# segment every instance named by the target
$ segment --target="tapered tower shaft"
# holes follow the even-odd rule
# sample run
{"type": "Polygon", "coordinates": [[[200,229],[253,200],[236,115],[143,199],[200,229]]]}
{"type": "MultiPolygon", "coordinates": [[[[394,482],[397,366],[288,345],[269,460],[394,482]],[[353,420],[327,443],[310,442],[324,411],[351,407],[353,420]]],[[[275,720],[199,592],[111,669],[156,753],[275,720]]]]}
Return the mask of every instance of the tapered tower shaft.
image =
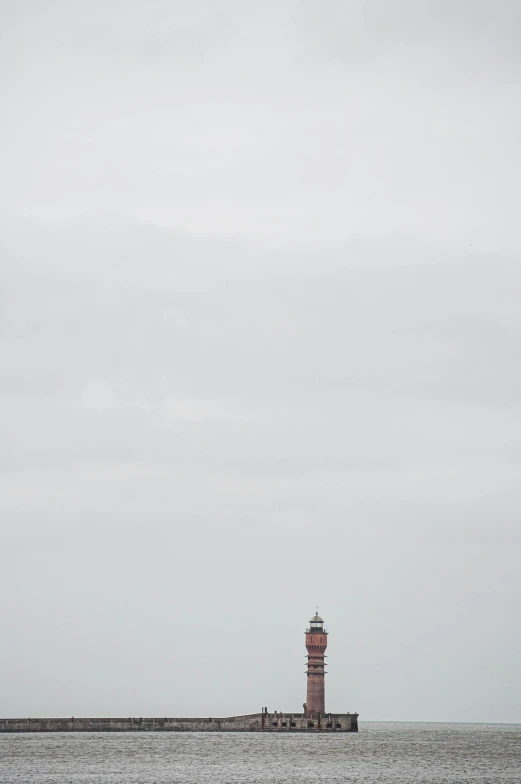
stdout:
{"type": "Polygon", "coordinates": [[[327,647],[327,632],[324,628],[324,621],[318,614],[319,610],[310,621],[310,627],[306,630],[307,666],[307,690],[306,711],[307,715],[319,713],[325,713],[325,651],[327,647]]]}

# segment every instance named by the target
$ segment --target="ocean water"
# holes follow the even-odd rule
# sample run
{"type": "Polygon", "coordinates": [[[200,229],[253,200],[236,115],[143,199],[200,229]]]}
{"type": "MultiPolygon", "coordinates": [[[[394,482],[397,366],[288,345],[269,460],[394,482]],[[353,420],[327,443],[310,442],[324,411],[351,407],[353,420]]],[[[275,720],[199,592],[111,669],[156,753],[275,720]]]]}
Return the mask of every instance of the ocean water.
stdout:
{"type": "Polygon", "coordinates": [[[372,784],[408,783],[423,784],[521,783],[521,725],[489,725],[382,723],[361,722],[359,734],[336,734],[176,733],[0,734],[0,784],[173,784],[230,784],[234,782],[273,784],[309,782],[372,784]]]}

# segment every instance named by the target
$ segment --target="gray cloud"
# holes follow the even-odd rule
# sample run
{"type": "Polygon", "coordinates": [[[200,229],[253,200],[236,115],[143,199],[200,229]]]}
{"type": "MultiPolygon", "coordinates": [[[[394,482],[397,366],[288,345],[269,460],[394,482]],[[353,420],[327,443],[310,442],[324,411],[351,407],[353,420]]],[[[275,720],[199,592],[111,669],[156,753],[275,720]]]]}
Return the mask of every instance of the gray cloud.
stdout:
{"type": "Polygon", "coordinates": [[[330,55],[347,63],[367,62],[371,60],[388,63],[392,69],[397,63],[404,65],[412,59],[416,68],[427,69],[431,78],[435,76],[433,68],[440,74],[458,79],[465,74],[468,79],[489,74],[497,68],[519,65],[519,47],[520,17],[517,5],[509,0],[492,4],[486,0],[471,3],[465,0],[455,2],[434,0],[402,0],[391,5],[383,0],[350,0],[346,3],[339,0],[302,0],[294,16],[295,22],[330,55]]]}

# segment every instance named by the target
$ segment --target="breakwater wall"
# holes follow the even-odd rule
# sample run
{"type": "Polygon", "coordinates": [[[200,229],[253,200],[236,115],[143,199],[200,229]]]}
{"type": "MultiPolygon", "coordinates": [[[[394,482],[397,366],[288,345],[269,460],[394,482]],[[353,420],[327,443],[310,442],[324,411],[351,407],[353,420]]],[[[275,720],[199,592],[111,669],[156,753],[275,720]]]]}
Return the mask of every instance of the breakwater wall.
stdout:
{"type": "Polygon", "coordinates": [[[28,718],[0,719],[0,733],[39,732],[220,732],[262,731],[267,732],[358,732],[358,714],[327,714],[307,716],[293,713],[262,713],[222,718],[145,718],[141,717],[113,718],[28,718]]]}

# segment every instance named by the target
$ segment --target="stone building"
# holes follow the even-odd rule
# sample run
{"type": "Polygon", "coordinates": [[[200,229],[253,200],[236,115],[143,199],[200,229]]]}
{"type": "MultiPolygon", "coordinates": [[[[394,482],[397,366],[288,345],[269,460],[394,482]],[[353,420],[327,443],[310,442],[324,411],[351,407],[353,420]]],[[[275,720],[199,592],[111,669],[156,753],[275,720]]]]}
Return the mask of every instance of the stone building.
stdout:
{"type": "Polygon", "coordinates": [[[310,625],[305,634],[306,647],[308,652],[307,657],[307,697],[303,712],[307,715],[325,714],[325,653],[327,646],[327,632],[324,627],[324,620],[318,615],[318,611],[310,621],[310,625]]]}

